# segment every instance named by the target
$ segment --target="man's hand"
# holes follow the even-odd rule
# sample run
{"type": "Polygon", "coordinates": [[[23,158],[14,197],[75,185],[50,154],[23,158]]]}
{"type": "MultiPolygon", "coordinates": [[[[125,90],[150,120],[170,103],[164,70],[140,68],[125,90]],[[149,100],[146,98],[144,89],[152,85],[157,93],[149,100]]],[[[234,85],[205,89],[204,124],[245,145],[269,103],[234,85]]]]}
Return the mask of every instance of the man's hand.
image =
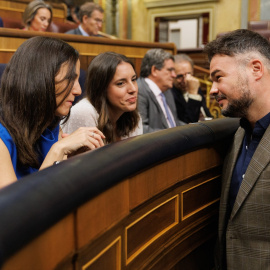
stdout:
{"type": "Polygon", "coordinates": [[[191,94],[197,95],[198,93],[199,88],[200,84],[199,80],[190,74],[187,74],[186,77],[186,82],[187,88],[186,88],[188,93],[191,94]]]}

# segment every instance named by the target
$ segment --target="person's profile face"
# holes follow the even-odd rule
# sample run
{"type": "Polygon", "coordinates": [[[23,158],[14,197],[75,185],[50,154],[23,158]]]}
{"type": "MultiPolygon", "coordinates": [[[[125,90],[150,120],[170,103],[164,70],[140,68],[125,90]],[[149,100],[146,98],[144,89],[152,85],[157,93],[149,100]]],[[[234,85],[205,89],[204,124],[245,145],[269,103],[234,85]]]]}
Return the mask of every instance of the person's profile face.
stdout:
{"type": "Polygon", "coordinates": [[[165,91],[172,87],[173,85],[173,80],[175,77],[175,65],[173,60],[172,59],[168,59],[164,61],[164,65],[162,69],[161,70],[155,69],[155,73],[157,80],[157,84],[159,87],[161,91],[165,91]]]}
{"type": "Polygon", "coordinates": [[[63,63],[58,73],[55,78],[55,83],[56,83],[55,87],[56,101],[57,108],[55,112],[55,115],[60,117],[68,115],[69,111],[72,106],[76,96],[81,95],[81,88],[79,83],[80,67],[80,61],[78,60],[76,64],[76,78],[74,82],[74,84],[67,97],[66,95],[69,90],[69,87],[67,87],[68,81],[67,79],[63,80],[67,74],[70,63],[63,63]]]}
{"type": "Polygon", "coordinates": [[[252,89],[249,84],[248,72],[247,66],[240,67],[239,61],[236,58],[236,57],[224,55],[215,55],[212,59],[210,65],[210,73],[213,83],[209,94],[213,95],[221,108],[221,111],[224,116],[237,117],[246,117],[250,106],[253,102],[252,93],[252,89]]]}
{"type": "Polygon", "coordinates": [[[110,111],[114,116],[116,118],[120,117],[124,112],[128,112],[136,110],[137,104],[138,86],[136,81],[137,77],[135,72],[132,66],[129,63],[123,62],[117,66],[115,74],[113,78],[109,84],[107,91],[107,98],[109,105],[110,111]]]}
{"type": "Polygon", "coordinates": [[[187,74],[193,74],[193,70],[191,64],[187,61],[182,61],[184,62],[176,63],[175,64],[175,70],[176,76],[173,83],[175,87],[176,88],[181,91],[184,92],[188,91],[187,90],[186,88],[187,88],[186,78],[187,74]]]}
{"type": "Polygon", "coordinates": [[[42,8],[38,9],[36,14],[31,22],[30,27],[29,25],[29,30],[36,31],[43,31],[43,32],[47,30],[49,25],[50,25],[51,17],[51,12],[46,8],[42,8]]]}
{"type": "Polygon", "coordinates": [[[104,15],[104,14],[97,10],[94,10],[91,15],[91,17],[86,17],[84,21],[85,29],[86,32],[90,35],[98,35],[98,30],[99,32],[102,28],[103,21],[104,15]]]}

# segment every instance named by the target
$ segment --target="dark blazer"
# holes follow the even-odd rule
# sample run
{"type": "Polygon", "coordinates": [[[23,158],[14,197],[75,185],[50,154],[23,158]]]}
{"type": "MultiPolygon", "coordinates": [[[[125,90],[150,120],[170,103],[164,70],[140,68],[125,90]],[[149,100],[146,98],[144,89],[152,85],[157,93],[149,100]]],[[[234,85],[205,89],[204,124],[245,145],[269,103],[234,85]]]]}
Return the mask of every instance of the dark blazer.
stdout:
{"type": "Polygon", "coordinates": [[[229,204],[229,192],[232,175],[245,133],[244,129],[239,128],[234,138],[234,141],[224,163],[224,167],[222,179],[222,189],[220,203],[219,225],[218,234],[218,245],[216,261],[216,269],[244,270],[251,269],[253,270],[270,269],[270,127],[269,125],[253,156],[247,169],[236,198],[234,206],[230,215],[229,204]]]}
{"type": "Polygon", "coordinates": [[[198,122],[200,115],[200,109],[202,106],[205,112],[207,117],[212,117],[212,116],[209,110],[206,105],[206,100],[200,88],[198,94],[202,95],[202,101],[195,100],[190,98],[187,103],[181,91],[174,87],[173,86],[172,91],[175,101],[177,111],[177,115],[179,119],[187,123],[191,123],[198,122]]]}
{"type": "MultiPolygon", "coordinates": [[[[144,78],[138,78],[137,82],[139,91],[138,100],[138,109],[142,119],[143,125],[143,133],[148,133],[160,130],[169,128],[167,121],[161,108],[155,96],[149,87],[144,78]]],[[[167,90],[164,94],[166,98],[166,101],[173,115],[175,122],[177,126],[186,124],[178,120],[177,116],[175,104],[171,90],[167,90]]]]}
{"type": "Polygon", "coordinates": [[[72,29],[66,32],[66,34],[82,35],[83,35],[79,28],[74,28],[76,29],[72,29]]]}
{"type": "MultiPolygon", "coordinates": [[[[73,29],[66,32],[66,34],[82,35],[83,35],[79,28],[80,27],[73,29]]],[[[93,35],[91,36],[98,37],[104,37],[101,35],[93,35]]]]}

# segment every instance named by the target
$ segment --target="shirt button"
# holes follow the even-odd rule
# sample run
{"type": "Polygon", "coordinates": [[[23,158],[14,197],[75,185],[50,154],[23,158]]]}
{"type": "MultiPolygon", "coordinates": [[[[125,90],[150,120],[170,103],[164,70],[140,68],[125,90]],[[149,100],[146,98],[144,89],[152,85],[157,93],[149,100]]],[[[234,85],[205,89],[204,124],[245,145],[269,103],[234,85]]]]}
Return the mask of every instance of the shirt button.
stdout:
{"type": "Polygon", "coordinates": [[[242,176],[242,180],[244,178],[245,174],[243,174],[242,176]]]}
{"type": "Polygon", "coordinates": [[[248,146],[246,144],[246,150],[248,150],[248,146]]]}

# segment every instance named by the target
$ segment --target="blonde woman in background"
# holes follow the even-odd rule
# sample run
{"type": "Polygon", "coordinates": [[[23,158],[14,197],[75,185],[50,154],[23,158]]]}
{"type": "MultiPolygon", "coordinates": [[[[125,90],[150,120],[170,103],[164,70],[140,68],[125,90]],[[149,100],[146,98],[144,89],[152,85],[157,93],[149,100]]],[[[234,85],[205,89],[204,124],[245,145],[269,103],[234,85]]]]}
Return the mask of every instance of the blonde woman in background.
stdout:
{"type": "Polygon", "coordinates": [[[34,0],[28,4],[23,14],[23,22],[25,26],[24,30],[39,31],[45,32],[48,28],[49,27],[52,20],[53,13],[52,12],[52,7],[41,0],[34,0]]]}

